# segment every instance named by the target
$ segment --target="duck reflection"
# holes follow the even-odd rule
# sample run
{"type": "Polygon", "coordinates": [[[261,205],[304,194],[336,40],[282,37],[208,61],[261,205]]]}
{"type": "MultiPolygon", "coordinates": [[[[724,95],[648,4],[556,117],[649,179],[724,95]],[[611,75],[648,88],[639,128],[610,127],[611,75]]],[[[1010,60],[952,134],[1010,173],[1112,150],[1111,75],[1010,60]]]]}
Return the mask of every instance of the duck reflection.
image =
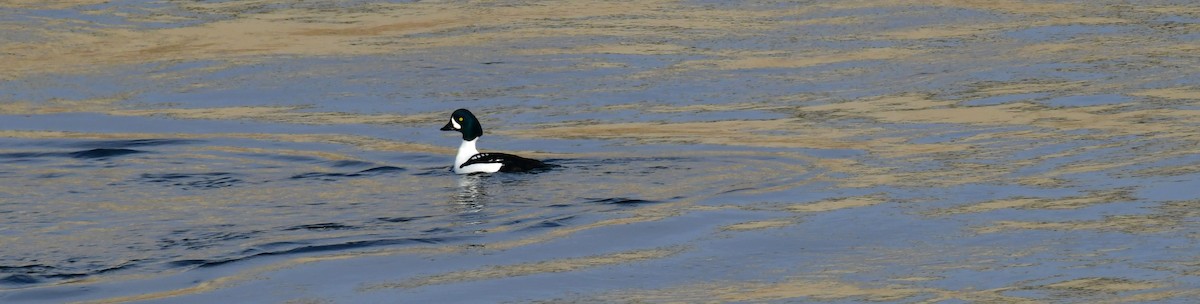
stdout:
{"type": "Polygon", "coordinates": [[[451,208],[455,213],[466,214],[477,213],[482,211],[484,207],[484,201],[487,196],[486,189],[483,184],[481,175],[463,175],[458,177],[458,188],[451,200],[451,208]]]}

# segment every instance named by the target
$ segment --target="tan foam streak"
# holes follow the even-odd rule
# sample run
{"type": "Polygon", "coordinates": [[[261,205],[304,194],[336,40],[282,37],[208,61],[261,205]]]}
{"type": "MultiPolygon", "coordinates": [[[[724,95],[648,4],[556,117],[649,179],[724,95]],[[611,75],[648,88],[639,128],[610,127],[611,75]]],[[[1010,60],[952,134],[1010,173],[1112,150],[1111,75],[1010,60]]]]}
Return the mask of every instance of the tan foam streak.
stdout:
{"type": "Polygon", "coordinates": [[[545,273],[554,273],[575,271],[583,269],[623,264],[663,258],[682,252],[682,248],[665,248],[663,249],[654,249],[630,251],[576,258],[570,258],[528,263],[492,266],[479,269],[453,272],[419,278],[402,282],[375,284],[363,287],[362,290],[367,291],[381,289],[400,288],[405,289],[431,285],[446,284],[469,281],[488,280],[524,276],[545,273]]]}

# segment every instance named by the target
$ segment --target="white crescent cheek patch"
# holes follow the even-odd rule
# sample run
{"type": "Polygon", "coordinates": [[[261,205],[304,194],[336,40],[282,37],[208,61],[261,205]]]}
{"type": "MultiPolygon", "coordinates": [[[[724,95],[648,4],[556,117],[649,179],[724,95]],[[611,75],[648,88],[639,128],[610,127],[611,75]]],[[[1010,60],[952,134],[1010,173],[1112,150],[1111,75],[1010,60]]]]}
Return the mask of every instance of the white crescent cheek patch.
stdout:
{"type": "Polygon", "coordinates": [[[461,125],[457,123],[454,119],[451,119],[451,122],[455,130],[456,129],[461,129],[461,125]]]}

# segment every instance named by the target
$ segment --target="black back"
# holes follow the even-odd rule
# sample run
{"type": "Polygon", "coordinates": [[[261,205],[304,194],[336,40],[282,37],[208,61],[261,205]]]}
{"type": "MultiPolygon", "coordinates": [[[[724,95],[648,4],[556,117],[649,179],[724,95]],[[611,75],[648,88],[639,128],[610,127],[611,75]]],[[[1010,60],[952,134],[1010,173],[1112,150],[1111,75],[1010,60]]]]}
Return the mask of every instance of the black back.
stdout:
{"type": "Polygon", "coordinates": [[[548,166],[540,161],[504,153],[480,153],[473,156],[467,161],[460,165],[461,168],[474,164],[501,163],[500,172],[524,172],[536,169],[546,168],[548,166]]]}

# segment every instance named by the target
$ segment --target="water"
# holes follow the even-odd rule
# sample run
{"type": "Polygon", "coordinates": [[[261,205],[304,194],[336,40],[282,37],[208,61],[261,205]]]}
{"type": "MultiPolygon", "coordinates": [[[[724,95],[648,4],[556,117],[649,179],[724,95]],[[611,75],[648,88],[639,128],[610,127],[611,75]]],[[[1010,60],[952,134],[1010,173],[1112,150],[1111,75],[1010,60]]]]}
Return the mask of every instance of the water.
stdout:
{"type": "Polygon", "coordinates": [[[1111,3],[950,3],[916,6],[901,1],[773,3],[693,1],[622,4],[565,1],[553,2],[447,3],[350,1],[329,5],[290,1],[196,3],[82,0],[1,5],[0,146],[0,302],[355,302],[704,302],[1147,301],[1188,303],[1200,297],[1196,263],[1200,174],[1195,45],[1197,12],[1185,3],[1155,2],[1132,7],[1111,3]],[[470,108],[486,129],[478,148],[541,159],[556,167],[537,173],[458,176],[448,170],[460,137],[437,130],[456,108],[470,108]]]}

